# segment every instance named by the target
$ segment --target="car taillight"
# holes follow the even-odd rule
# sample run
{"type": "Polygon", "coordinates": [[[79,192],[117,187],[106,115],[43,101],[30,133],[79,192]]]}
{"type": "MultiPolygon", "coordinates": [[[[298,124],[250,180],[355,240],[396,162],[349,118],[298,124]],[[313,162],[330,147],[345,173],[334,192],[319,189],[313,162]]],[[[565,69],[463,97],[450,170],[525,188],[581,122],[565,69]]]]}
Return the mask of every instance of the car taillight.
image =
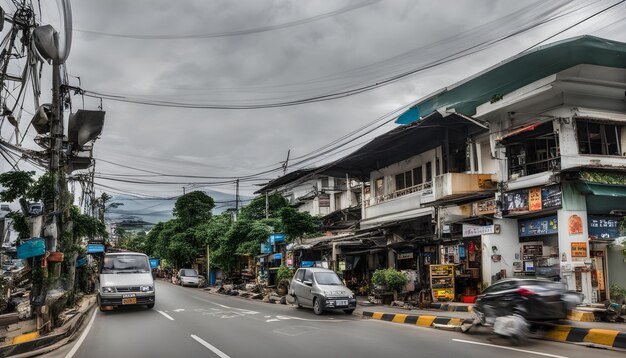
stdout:
{"type": "Polygon", "coordinates": [[[536,294],[535,292],[525,287],[521,287],[517,289],[517,293],[518,293],[523,296],[532,296],[536,294]]]}

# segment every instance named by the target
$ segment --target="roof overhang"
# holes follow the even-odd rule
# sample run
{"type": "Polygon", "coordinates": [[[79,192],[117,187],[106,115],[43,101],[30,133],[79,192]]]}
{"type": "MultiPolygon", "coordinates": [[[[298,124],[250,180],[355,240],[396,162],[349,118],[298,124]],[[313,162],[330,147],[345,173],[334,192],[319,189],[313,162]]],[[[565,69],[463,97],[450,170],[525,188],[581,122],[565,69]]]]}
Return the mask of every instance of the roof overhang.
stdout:
{"type": "Polygon", "coordinates": [[[408,124],[417,121],[437,110],[447,110],[452,108],[456,111],[468,115],[475,115],[477,106],[499,97],[512,92],[522,87],[545,77],[562,71],[580,64],[586,64],[618,68],[626,68],[626,43],[619,42],[591,36],[582,36],[564,40],[539,47],[531,51],[521,53],[462,81],[440,90],[417,101],[415,105],[398,117],[395,123],[408,124]]]}
{"type": "Polygon", "coordinates": [[[419,122],[396,128],[374,139],[356,151],[328,166],[320,172],[324,174],[337,177],[344,177],[347,173],[350,177],[362,179],[369,179],[370,173],[442,145],[442,139],[447,131],[457,131],[468,137],[477,134],[487,132],[488,127],[485,123],[459,113],[446,113],[434,112],[419,122]]]}

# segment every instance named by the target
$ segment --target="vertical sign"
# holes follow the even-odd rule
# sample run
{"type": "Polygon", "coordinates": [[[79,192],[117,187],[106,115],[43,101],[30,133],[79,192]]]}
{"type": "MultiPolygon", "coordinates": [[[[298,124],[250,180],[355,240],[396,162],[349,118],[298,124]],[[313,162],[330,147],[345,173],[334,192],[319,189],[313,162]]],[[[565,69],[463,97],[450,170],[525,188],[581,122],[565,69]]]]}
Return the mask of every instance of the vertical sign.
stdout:
{"type": "Polygon", "coordinates": [[[574,258],[586,258],[587,256],[587,243],[585,242],[572,242],[571,245],[571,257],[574,258]]]}
{"type": "Polygon", "coordinates": [[[538,211],[542,209],[542,205],[541,188],[533,188],[529,190],[529,211],[538,211]]]}

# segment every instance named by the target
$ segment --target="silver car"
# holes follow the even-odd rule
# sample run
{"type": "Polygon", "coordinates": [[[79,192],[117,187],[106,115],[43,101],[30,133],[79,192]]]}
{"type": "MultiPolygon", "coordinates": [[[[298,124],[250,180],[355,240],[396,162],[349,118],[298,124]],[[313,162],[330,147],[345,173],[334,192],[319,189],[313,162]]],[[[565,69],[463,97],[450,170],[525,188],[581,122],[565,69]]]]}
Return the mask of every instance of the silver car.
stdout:
{"type": "Polygon", "coordinates": [[[101,311],[103,311],[108,307],[114,307],[130,305],[145,305],[149,308],[153,308],[155,304],[155,287],[149,263],[148,258],[145,254],[130,252],[124,252],[122,253],[108,253],[104,256],[99,277],[97,299],[101,311]]]}
{"type": "Polygon", "coordinates": [[[315,314],[321,314],[326,310],[342,310],[347,314],[352,314],[356,307],[356,298],[353,292],[345,286],[342,281],[334,271],[322,268],[299,268],[295,274],[291,282],[289,292],[294,298],[295,304],[299,307],[312,307],[315,314]]]}
{"type": "Polygon", "coordinates": [[[182,286],[190,286],[199,287],[201,282],[200,278],[197,271],[193,269],[180,269],[177,275],[177,279],[178,283],[182,286]]]}

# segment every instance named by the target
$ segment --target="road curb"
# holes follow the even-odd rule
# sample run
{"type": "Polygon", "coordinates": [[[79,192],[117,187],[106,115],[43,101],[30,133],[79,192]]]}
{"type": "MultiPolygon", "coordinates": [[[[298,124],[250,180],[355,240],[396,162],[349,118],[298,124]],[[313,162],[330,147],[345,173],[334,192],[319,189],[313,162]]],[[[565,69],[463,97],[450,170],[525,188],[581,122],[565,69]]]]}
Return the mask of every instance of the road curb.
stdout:
{"type": "MultiPolygon", "coordinates": [[[[626,349],[626,332],[614,330],[575,327],[571,326],[557,325],[559,326],[553,326],[546,330],[541,331],[538,338],[554,341],[561,342],[583,344],[591,344],[607,348],[626,349]]],[[[421,315],[413,315],[390,313],[367,311],[361,313],[364,318],[368,318],[397,323],[416,325],[424,327],[432,327],[437,329],[446,328],[459,328],[464,324],[471,324],[472,320],[467,319],[421,315]]]]}
{"type": "Polygon", "coordinates": [[[363,311],[361,316],[368,318],[391,322],[415,325],[424,327],[443,328],[460,328],[464,323],[471,324],[472,320],[457,318],[446,317],[426,315],[417,315],[399,314],[367,311],[363,311]]]}
{"type": "Polygon", "coordinates": [[[96,304],[95,299],[87,308],[86,310],[78,313],[64,324],[64,331],[24,342],[5,346],[0,348],[0,357],[7,357],[24,358],[37,356],[49,352],[58,348],[73,340],[79,332],[86,316],[92,311],[96,304]]]}
{"type": "Polygon", "coordinates": [[[459,305],[444,303],[430,303],[429,308],[443,311],[454,312],[470,312],[470,314],[473,310],[473,306],[469,305],[459,305]]]}

